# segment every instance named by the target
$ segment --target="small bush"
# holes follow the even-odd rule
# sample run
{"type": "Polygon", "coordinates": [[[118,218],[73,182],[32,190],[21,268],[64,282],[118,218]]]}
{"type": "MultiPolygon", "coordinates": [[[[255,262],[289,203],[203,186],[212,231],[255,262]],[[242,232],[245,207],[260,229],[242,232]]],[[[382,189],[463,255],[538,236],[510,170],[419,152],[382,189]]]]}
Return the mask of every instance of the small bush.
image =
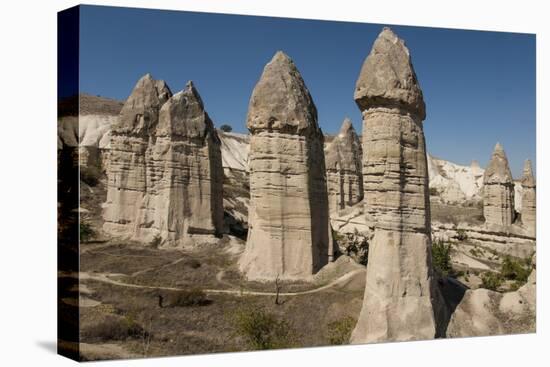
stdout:
{"type": "Polygon", "coordinates": [[[444,276],[448,276],[452,271],[450,254],[451,252],[451,243],[447,244],[441,240],[435,240],[432,244],[432,265],[435,271],[444,276]]]}
{"type": "Polygon", "coordinates": [[[348,344],[353,330],[357,322],[357,320],[352,317],[348,316],[341,319],[332,322],[328,324],[327,338],[330,345],[339,345],[348,344]]]}
{"type": "Polygon", "coordinates": [[[99,181],[101,174],[100,170],[93,166],[89,166],[85,167],[81,166],[80,169],[80,179],[87,184],[92,187],[96,186],[99,181]]]}
{"type": "Polygon", "coordinates": [[[475,257],[482,257],[483,255],[483,251],[476,247],[469,250],[470,254],[475,257]]]}
{"type": "Polygon", "coordinates": [[[273,314],[266,311],[258,307],[248,307],[239,310],[233,315],[232,322],[236,335],[242,337],[250,348],[254,350],[263,350],[292,347],[293,343],[293,331],[290,324],[286,321],[278,318],[273,314]]]}
{"type": "Polygon", "coordinates": [[[356,260],[358,263],[366,266],[368,263],[368,254],[369,244],[366,237],[359,233],[356,228],[353,234],[348,234],[347,239],[347,243],[345,249],[345,253],[349,256],[356,260]]]}
{"type": "Polygon", "coordinates": [[[150,241],[149,245],[154,248],[158,248],[160,245],[162,241],[162,237],[158,234],[153,237],[154,238],[150,241]]]}
{"type": "Polygon", "coordinates": [[[84,222],[80,221],[79,225],[80,239],[81,242],[86,242],[88,241],[95,236],[95,232],[89,223],[84,222]]]}
{"type": "Polygon", "coordinates": [[[232,127],[231,126],[227,124],[224,124],[220,126],[220,130],[224,131],[225,132],[230,132],[232,131],[232,127]]]}
{"type": "Polygon", "coordinates": [[[430,187],[429,190],[429,195],[431,196],[435,196],[439,195],[439,193],[438,189],[434,187],[430,187]]]}
{"type": "Polygon", "coordinates": [[[481,277],[482,283],[481,287],[484,288],[495,291],[497,291],[502,284],[503,283],[503,279],[501,275],[499,273],[493,272],[488,271],[488,272],[483,273],[481,277]]]}
{"type": "Polygon", "coordinates": [[[110,340],[125,340],[129,338],[137,338],[143,336],[143,328],[132,318],[128,316],[123,317],[117,316],[110,316],[95,324],[83,331],[84,335],[89,338],[105,341],[110,340]]]}
{"type": "Polygon", "coordinates": [[[168,307],[187,307],[202,306],[208,304],[206,293],[200,289],[193,289],[189,290],[183,290],[174,292],[168,295],[166,304],[163,306],[168,307]]]}
{"type": "Polygon", "coordinates": [[[458,229],[457,232],[456,239],[459,241],[466,241],[468,238],[466,233],[464,229],[458,229]]]}
{"type": "Polygon", "coordinates": [[[515,260],[508,256],[506,256],[503,261],[501,269],[501,273],[504,278],[508,280],[513,280],[518,282],[521,284],[526,282],[529,276],[531,269],[529,265],[525,265],[520,263],[519,261],[515,260]]]}

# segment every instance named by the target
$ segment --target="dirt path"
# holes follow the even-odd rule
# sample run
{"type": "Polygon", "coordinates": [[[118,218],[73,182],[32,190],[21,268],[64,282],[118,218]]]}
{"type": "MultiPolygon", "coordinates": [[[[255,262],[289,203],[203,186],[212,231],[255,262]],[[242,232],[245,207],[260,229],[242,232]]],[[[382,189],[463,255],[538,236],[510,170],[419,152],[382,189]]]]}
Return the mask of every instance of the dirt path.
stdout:
{"type": "MultiPolygon", "coordinates": [[[[151,289],[177,291],[182,291],[186,289],[171,287],[165,287],[141,285],[122,282],[123,281],[111,279],[110,276],[118,274],[80,272],[79,274],[72,272],[70,273],[59,273],[58,277],[71,277],[76,278],[78,275],[80,280],[92,280],[113,285],[132,288],[145,289],[151,289]]],[[[308,290],[295,292],[279,293],[280,296],[294,296],[317,293],[345,283],[356,275],[365,271],[362,269],[357,269],[342,276],[320,287],[308,290]]],[[[208,294],[221,294],[244,295],[275,296],[276,292],[267,292],[246,290],[226,289],[204,289],[203,291],[208,294]]]]}

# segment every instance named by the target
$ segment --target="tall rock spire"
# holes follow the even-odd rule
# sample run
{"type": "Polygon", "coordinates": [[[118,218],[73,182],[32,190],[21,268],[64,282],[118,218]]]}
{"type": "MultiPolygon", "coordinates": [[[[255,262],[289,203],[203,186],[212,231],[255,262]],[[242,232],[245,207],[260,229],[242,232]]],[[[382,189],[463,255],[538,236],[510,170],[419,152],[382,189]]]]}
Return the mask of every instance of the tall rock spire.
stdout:
{"type": "Polygon", "coordinates": [[[352,343],[430,339],[441,333],[436,321],[442,302],[439,292],[433,280],[431,260],[431,236],[427,160],[422,121],[425,116],[425,107],[421,91],[411,61],[409,51],[403,42],[388,28],[384,28],[377,38],[371,51],[364,63],[355,88],[355,100],[362,113],[363,121],[363,165],[365,213],[368,221],[374,228],[374,236],[370,244],[365,293],[359,320],[352,334],[352,343]]]}
{"type": "Polygon", "coordinates": [[[521,220],[523,225],[533,237],[536,233],[536,181],[533,175],[532,168],[530,160],[526,160],[523,171],[522,183],[522,201],[521,220]]]}
{"type": "Polygon", "coordinates": [[[251,133],[249,161],[250,182],[249,232],[245,251],[240,261],[240,268],[248,279],[258,280],[291,279],[308,279],[333,257],[333,252],[328,213],[328,207],[323,148],[323,135],[317,123],[317,111],[309,92],[299,72],[291,59],[279,50],[266,66],[251,96],[247,119],[247,126],[251,133]]]}
{"type": "Polygon", "coordinates": [[[514,183],[505,152],[501,144],[497,143],[495,147],[489,164],[484,175],[483,200],[484,205],[483,212],[485,219],[487,225],[509,226],[513,223],[515,218],[514,201],[514,183]]]}
{"type": "Polygon", "coordinates": [[[327,183],[329,199],[329,206],[331,212],[337,211],[343,209],[347,206],[351,206],[357,203],[363,199],[362,155],[362,149],[360,140],[354,129],[350,119],[346,117],[343,122],[339,133],[325,150],[325,157],[327,173],[327,183]]]}
{"type": "Polygon", "coordinates": [[[104,213],[104,227],[105,231],[114,235],[132,237],[139,226],[142,204],[147,188],[147,161],[146,156],[151,138],[155,131],[158,122],[159,110],[172,94],[170,90],[164,81],[154,80],[149,73],[140,78],[121,110],[117,122],[113,127],[111,133],[111,141],[110,162],[107,174],[108,179],[106,207],[104,213]]]}
{"type": "Polygon", "coordinates": [[[143,223],[152,223],[146,233],[160,236],[164,244],[185,245],[192,242],[193,235],[220,235],[223,230],[223,172],[221,156],[221,144],[213,123],[205,110],[200,96],[192,82],[188,82],[185,89],[171,97],[160,110],[159,121],[149,164],[149,175],[152,188],[148,194],[148,203],[152,204],[143,223]]]}

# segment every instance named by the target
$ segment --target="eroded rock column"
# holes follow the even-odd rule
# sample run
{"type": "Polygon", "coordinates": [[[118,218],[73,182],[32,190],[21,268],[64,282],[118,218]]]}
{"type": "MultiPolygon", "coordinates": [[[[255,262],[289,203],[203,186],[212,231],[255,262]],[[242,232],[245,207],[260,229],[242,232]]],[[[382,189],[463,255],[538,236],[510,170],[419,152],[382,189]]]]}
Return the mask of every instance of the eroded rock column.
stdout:
{"type": "Polygon", "coordinates": [[[188,82],[184,90],[172,96],[160,109],[158,126],[155,132],[155,141],[148,154],[147,173],[149,186],[143,205],[146,209],[139,221],[141,225],[136,236],[145,240],[150,240],[155,236],[160,236],[163,245],[185,245],[195,243],[191,238],[195,235],[220,235],[223,230],[223,172],[219,137],[209,116],[205,111],[201,97],[192,82],[188,82]]]}
{"type": "Polygon", "coordinates": [[[327,183],[329,199],[329,207],[331,212],[336,212],[346,207],[354,205],[363,199],[362,155],[362,150],[361,143],[349,118],[345,118],[343,123],[340,132],[328,146],[325,151],[325,157],[327,173],[327,183]]]}
{"type": "Polygon", "coordinates": [[[521,220],[524,227],[534,236],[536,233],[536,181],[533,175],[532,170],[531,161],[526,159],[523,171],[522,186],[522,201],[521,220]]]}
{"type": "Polygon", "coordinates": [[[508,161],[504,150],[501,144],[497,143],[494,149],[491,160],[484,174],[483,201],[483,213],[487,225],[505,226],[509,226],[513,223],[515,218],[514,199],[514,184],[508,161]]]}
{"type": "Polygon", "coordinates": [[[279,51],[266,66],[251,96],[247,119],[247,126],[251,134],[249,159],[250,183],[249,229],[246,249],[240,261],[240,268],[249,280],[295,279],[308,279],[332,258],[333,252],[329,221],[322,132],[318,126],[316,108],[300,74],[293,62],[287,55],[279,51]]]}
{"type": "Polygon", "coordinates": [[[430,214],[426,149],[422,122],[425,117],[425,106],[422,93],[415,74],[407,47],[389,28],[384,28],[376,40],[370,53],[363,65],[356,87],[354,97],[363,117],[363,166],[365,210],[368,222],[374,227],[374,237],[370,243],[365,293],[359,320],[352,334],[352,343],[360,343],[430,339],[436,336],[436,319],[433,308],[439,308],[440,300],[432,278],[430,214]]]}
{"type": "Polygon", "coordinates": [[[158,122],[159,110],[172,94],[165,82],[154,80],[150,74],[146,74],[139,80],[122,108],[117,123],[111,128],[111,143],[110,162],[108,172],[107,197],[104,215],[104,229],[113,235],[133,237],[142,224],[139,218],[143,217],[143,199],[148,188],[146,154],[158,122]]]}

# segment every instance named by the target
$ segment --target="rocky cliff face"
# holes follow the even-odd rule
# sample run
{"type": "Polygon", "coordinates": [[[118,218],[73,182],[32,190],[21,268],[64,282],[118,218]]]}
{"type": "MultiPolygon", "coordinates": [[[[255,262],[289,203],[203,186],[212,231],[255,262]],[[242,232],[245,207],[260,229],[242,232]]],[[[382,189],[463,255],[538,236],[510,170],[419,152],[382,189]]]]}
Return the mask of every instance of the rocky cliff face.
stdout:
{"type": "Polygon", "coordinates": [[[247,127],[251,133],[249,163],[250,179],[249,229],[246,249],[240,261],[240,268],[249,279],[261,280],[286,279],[308,279],[332,258],[333,253],[329,222],[322,133],[318,125],[316,108],[300,74],[291,59],[282,52],[278,52],[266,66],[251,96],[247,119],[247,127]]]}
{"type": "Polygon", "coordinates": [[[497,142],[491,160],[484,174],[483,201],[484,205],[483,212],[487,225],[503,227],[509,226],[515,221],[514,196],[514,183],[506,155],[502,146],[497,142]]]}
{"type": "Polygon", "coordinates": [[[350,120],[346,118],[343,123],[339,134],[325,147],[325,158],[327,174],[327,183],[329,199],[329,207],[331,212],[337,211],[356,204],[363,199],[362,155],[362,148],[360,140],[350,120]]]}
{"type": "Polygon", "coordinates": [[[534,236],[536,232],[536,182],[532,172],[531,162],[530,160],[526,160],[523,172],[523,177],[521,182],[522,190],[522,201],[521,220],[524,227],[534,236]]]}
{"type": "Polygon", "coordinates": [[[428,154],[428,158],[429,186],[433,194],[444,203],[459,204],[469,200],[481,200],[481,190],[483,186],[483,177],[484,171],[476,161],[472,161],[471,166],[464,166],[434,157],[428,154]]]}
{"type": "Polygon", "coordinates": [[[430,219],[427,161],[422,121],[425,117],[425,107],[422,94],[405,44],[388,28],[384,28],[376,40],[370,53],[363,65],[356,87],[354,97],[363,115],[363,172],[367,221],[374,227],[374,235],[369,250],[365,293],[361,312],[352,336],[353,343],[424,339],[430,339],[436,337],[437,329],[434,307],[440,307],[438,294],[432,281],[430,219]]]}
{"type": "Polygon", "coordinates": [[[148,148],[152,141],[154,131],[158,122],[159,111],[162,106],[172,95],[170,90],[163,81],[155,81],[149,73],[139,80],[122,108],[116,124],[111,129],[111,141],[110,160],[108,173],[107,198],[104,214],[104,231],[119,236],[134,236],[143,224],[141,218],[145,218],[143,202],[149,184],[147,174],[148,148]]]}

